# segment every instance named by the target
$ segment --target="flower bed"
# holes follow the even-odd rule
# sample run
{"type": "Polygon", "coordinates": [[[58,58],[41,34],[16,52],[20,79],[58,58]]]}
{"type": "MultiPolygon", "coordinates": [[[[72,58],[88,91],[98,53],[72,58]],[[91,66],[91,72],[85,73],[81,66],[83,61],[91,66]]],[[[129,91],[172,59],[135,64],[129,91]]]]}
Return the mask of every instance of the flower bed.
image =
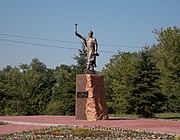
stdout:
{"type": "Polygon", "coordinates": [[[94,127],[90,127],[84,126],[85,127],[66,126],[60,126],[56,127],[51,127],[46,129],[36,130],[26,132],[11,134],[6,134],[0,135],[0,140],[48,140],[94,140],[92,139],[101,140],[132,140],[130,139],[137,140],[148,140],[152,139],[175,140],[180,140],[179,136],[172,135],[166,134],[153,133],[149,132],[141,131],[128,130],[124,130],[117,128],[94,127]]]}

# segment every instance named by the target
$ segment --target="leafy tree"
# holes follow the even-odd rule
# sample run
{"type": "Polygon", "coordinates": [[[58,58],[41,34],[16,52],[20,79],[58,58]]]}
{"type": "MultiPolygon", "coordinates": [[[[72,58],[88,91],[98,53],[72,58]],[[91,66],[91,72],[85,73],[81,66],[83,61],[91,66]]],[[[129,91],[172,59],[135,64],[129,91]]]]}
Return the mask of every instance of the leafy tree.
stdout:
{"type": "Polygon", "coordinates": [[[54,86],[52,89],[51,101],[49,103],[46,110],[47,114],[53,114],[53,113],[61,115],[74,115],[75,113],[75,76],[71,74],[73,70],[71,66],[64,65],[60,65],[62,66],[56,68],[54,72],[54,77],[56,81],[56,82],[54,86]]]}
{"type": "Polygon", "coordinates": [[[18,68],[13,68],[9,66],[4,69],[1,73],[2,78],[0,82],[1,91],[0,89],[3,104],[2,109],[2,114],[7,115],[34,115],[43,114],[47,104],[49,103],[51,94],[51,89],[54,84],[54,79],[52,71],[49,69],[47,69],[45,65],[37,59],[34,59],[30,65],[25,64],[21,64],[18,68]]]}
{"type": "Polygon", "coordinates": [[[55,81],[53,73],[53,71],[47,68],[45,64],[41,62],[37,59],[33,59],[31,64],[30,65],[30,70],[25,72],[25,76],[27,76],[29,94],[28,95],[28,99],[29,99],[28,103],[30,107],[30,114],[43,114],[44,110],[46,109],[46,105],[50,102],[52,92],[52,88],[54,85],[55,81]]]}
{"type": "Polygon", "coordinates": [[[49,103],[47,106],[46,110],[46,114],[53,115],[74,115],[75,113],[75,99],[73,94],[62,94],[59,99],[53,100],[50,102],[49,103]]]}
{"type": "Polygon", "coordinates": [[[129,78],[128,82],[129,86],[129,89],[125,97],[128,103],[128,108],[131,112],[133,111],[138,115],[141,117],[153,117],[155,112],[161,107],[165,98],[160,89],[160,81],[159,83],[160,77],[160,73],[158,69],[156,67],[156,62],[148,47],[146,47],[141,53],[139,57],[138,63],[136,66],[137,73],[135,75],[131,75],[129,78]]]}
{"type": "Polygon", "coordinates": [[[40,73],[42,73],[46,72],[47,68],[45,64],[41,62],[40,62],[38,58],[34,58],[31,63],[30,66],[32,70],[32,71],[40,73]]]}
{"type": "Polygon", "coordinates": [[[2,71],[0,71],[0,116],[5,115],[5,108],[8,101],[9,100],[7,96],[8,96],[7,87],[7,85],[8,79],[6,75],[6,71],[10,71],[12,69],[10,68],[12,67],[8,66],[2,71]]]}
{"type": "Polygon", "coordinates": [[[61,65],[54,70],[54,75],[56,82],[55,87],[54,85],[51,99],[51,102],[48,104],[47,109],[48,114],[54,114],[52,113],[63,115],[74,115],[75,113],[75,106],[76,80],[76,75],[84,73],[84,69],[86,68],[87,58],[86,60],[87,54],[87,50],[85,49],[85,45],[86,44],[82,43],[82,49],[79,49],[78,54],[79,55],[75,55],[74,59],[75,59],[77,63],[74,65],[69,66],[67,65],[61,65]]]}
{"type": "Polygon", "coordinates": [[[175,26],[173,27],[169,27],[166,29],[155,30],[154,32],[157,36],[157,39],[158,43],[156,46],[155,51],[155,55],[158,60],[158,61],[157,65],[162,75],[161,79],[162,83],[162,84],[161,88],[163,93],[167,95],[169,99],[167,101],[165,107],[165,111],[178,112],[180,112],[180,66],[180,28],[179,28],[175,26]]]}
{"type": "Polygon", "coordinates": [[[19,115],[17,114],[25,115],[24,107],[23,109],[22,106],[23,106],[25,101],[24,100],[25,97],[24,94],[22,94],[23,91],[21,78],[22,76],[21,72],[16,68],[10,68],[9,66],[7,71],[6,67],[3,72],[3,81],[0,82],[2,86],[3,92],[2,90],[2,94],[6,95],[2,98],[2,102],[4,98],[5,100],[5,101],[3,105],[3,109],[2,109],[5,115],[19,115]]]}

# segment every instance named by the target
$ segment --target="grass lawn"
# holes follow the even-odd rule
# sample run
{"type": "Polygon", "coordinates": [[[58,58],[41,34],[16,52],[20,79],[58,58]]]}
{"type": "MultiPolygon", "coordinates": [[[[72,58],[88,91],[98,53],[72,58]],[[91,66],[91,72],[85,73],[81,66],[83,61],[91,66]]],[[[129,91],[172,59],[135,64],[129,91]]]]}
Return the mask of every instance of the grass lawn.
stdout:
{"type": "MultiPolygon", "coordinates": [[[[154,118],[157,119],[164,119],[171,120],[180,121],[180,113],[157,113],[159,114],[155,114],[154,118]]],[[[111,114],[108,116],[112,117],[116,117],[129,118],[138,118],[138,116],[134,114],[119,114],[117,115],[111,114]]]]}
{"type": "Polygon", "coordinates": [[[159,113],[161,114],[157,114],[156,113],[155,118],[159,119],[163,119],[172,120],[180,121],[180,113],[159,113]]]}

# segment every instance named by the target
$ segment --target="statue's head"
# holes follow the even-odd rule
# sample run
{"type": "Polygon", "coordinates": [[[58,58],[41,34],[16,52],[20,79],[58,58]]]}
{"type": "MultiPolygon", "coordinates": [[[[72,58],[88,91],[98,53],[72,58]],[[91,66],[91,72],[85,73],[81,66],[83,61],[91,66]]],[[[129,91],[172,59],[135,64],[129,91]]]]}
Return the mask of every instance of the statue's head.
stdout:
{"type": "Polygon", "coordinates": [[[89,37],[92,37],[93,36],[93,32],[90,30],[88,33],[89,37]]]}

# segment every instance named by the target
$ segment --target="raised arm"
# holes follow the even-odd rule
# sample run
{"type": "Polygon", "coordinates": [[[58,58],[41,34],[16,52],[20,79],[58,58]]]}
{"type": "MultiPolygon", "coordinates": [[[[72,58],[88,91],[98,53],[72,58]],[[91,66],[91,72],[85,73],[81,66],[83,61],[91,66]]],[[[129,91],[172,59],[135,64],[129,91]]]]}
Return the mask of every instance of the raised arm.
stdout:
{"type": "Polygon", "coordinates": [[[77,32],[76,30],[75,35],[77,36],[85,41],[85,37],[84,37],[78,33],[77,32]]]}

